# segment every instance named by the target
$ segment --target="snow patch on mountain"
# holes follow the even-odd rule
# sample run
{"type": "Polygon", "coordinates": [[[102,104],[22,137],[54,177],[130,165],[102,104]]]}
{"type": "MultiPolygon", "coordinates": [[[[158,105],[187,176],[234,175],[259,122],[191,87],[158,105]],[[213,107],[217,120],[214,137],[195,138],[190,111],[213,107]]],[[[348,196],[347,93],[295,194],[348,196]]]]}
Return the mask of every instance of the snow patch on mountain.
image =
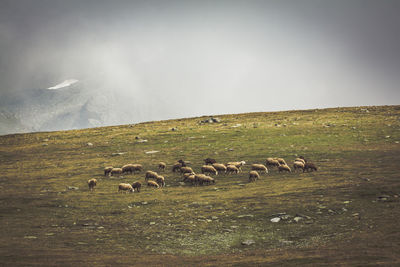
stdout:
{"type": "Polygon", "coordinates": [[[72,86],[71,85],[76,83],[79,81],[75,79],[68,79],[66,80],[61,83],[51,87],[50,87],[46,89],[52,90],[62,89],[61,88],[72,86]]]}

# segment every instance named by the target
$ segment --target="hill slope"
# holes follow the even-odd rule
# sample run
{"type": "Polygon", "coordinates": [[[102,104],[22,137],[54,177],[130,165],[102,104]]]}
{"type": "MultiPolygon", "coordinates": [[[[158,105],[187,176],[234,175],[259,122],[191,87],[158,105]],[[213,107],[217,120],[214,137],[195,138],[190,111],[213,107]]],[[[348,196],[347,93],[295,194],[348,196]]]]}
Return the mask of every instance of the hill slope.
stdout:
{"type": "Polygon", "coordinates": [[[399,265],[400,239],[397,220],[400,215],[399,201],[400,189],[400,106],[382,106],[228,115],[219,116],[221,123],[198,123],[205,118],[193,118],[71,131],[0,136],[1,193],[0,264],[5,265],[93,265],[143,264],[162,265],[271,264],[288,265],[311,264],[343,264],[347,265],[382,264],[399,265]],[[171,172],[171,165],[179,159],[189,160],[194,170],[198,173],[205,157],[215,158],[220,162],[246,160],[243,172],[236,175],[217,175],[215,185],[198,187],[180,183],[182,179],[179,174],[171,172]],[[103,167],[110,165],[118,167],[128,163],[142,163],[145,170],[157,170],[158,161],[165,161],[168,165],[165,175],[167,187],[156,190],[144,186],[140,193],[127,194],[117,193],[117,187],[120,182],[144,181],[144,173],[109,178],[103,176],[103,167]],[[256,183],[247,183],[251,163],[265,163],[266,157],[284,157],[289,164],[301,154],[318,166],[318,172],[302,173],[279,173],[273,168],[256,183]],[[88,190],[86,181],[94,177],[99,181],[94,193],[88,190]],[[270,221],[279,217],[279,223],[270,221]]]}

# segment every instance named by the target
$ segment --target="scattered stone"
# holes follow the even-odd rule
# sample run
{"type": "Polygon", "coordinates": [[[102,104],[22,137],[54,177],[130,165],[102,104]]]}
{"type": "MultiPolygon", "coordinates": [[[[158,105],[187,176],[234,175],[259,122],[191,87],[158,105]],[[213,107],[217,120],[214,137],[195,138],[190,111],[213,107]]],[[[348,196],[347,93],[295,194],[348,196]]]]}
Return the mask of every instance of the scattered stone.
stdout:
{"type": "Polygon", "coordinates": [[[233,232],[233,230],[231,229],[223,229],[224,232],[233,232]]]}
{"type": "Polygon", "coordinates": [[[46,143],[42,144],[42,146],[49,146],[47,145],[49,144],[46,143]]]}
{"type": "Polygon", "coordinates": [[[136,141],[139,143],[144,143],[149,141],[146,139],[140,139],[136,141]]]}
{"type": "Polygon", "coordinates": [[[292,216],[288,215],[283,215],[279,217],[283,220],[287,220],[292,216]]]}
{"type": "Polygon", "coordinates": [[[46,138],[47,139],[42,140],[45,142],[48,142],[50,140],[46,138]]]}
{"type": "Polygon", "coordinates": [[[216,216],[212,216],[211,219],[216,220],[219,218],[216,216]]]}
{"type": "Polygon", "coordinates": [[[157,223],[153,222],[148,223],[151,225],[155,225],[157,223]]]}
{"type": "Polygon", "coordinates": [[[295,243],[293,241],[281,240],[279,242],[286,245],[289,245],[295,243]]]}
{"type": "Polygon", "coordinates": [[[378,197],[377,200],[380,201],[389,201],[387,200],[391,197],[388,195],[382,195],[378,197]]]}
{"type": "Polygon", "coordinates": [[[231,229],[238,229],[239,227],[240,226],[233,225],[229,227],[233,228],[231,229]]]}
{"type": "Polygon", "coordinates": [[[37,237],[35,236],[24,236],[25,239],[37,239],[37,237]]]}
{"type": "Polygon", "coordinates": [[[65,187],[68,189],[66,190],[79,190],[79,188],[78,187],[70,186],[65,187]]]}
{"type": "Polygon", "coordinates": [[[53,236],[55,234],[53,233],[47,233],[44,235],[49,236],[53,236]]]}
{"type": "Polygon", "coordinates": [[[348,204],[352,201],[345,201],[342,203],[347,204],[348,204]]]}
{"type": "Polygon", "coordinates": [[[145,201],[140,204],[144,205],[147,205],[149,203],[145,201]]]}
{"type": "Polygon", "coordinates": [[[293,220],[297,223],[304,218],[300,217],[295,217],[293,220]]]}
{"type": "Polygon", "coordinates": [[[160,151],[153,150],[151,151],[147,151],[144,153],[148,154],[152,154],[157,153],[160,151]]]}
{"type": "Polygon", "coordinates": [[[254,240],[244,240],[246,241],[242,241],[241,244],[244,245],[248,246],[256,243],[255,242],[254,240]]]}
{"type": "Polygon", "coordinates": [[[114,156],[118,156],[126,154],[126,152],[119,152],[117,153],[113,153],[110,155],[114,156]]]}
{"type": "Polygon", "coordinates": [[[248,215],[240,215],[236,217],[240,218],[244,218],[247,217],[251,218],[255,216],[251,214],[246,214],[248,215]]]}
{"type": "Polygon", "coordinates": [[[276,218],[272,218],[270,221],[274,223],[276,223],[280,221],[282,219],[279,217],[274,217],[276,218]]]}
{"type": "Polygon", "coordinates": [[[88,146],[93,146],[93,143],[88,142],[87,145],[88,146]]]}

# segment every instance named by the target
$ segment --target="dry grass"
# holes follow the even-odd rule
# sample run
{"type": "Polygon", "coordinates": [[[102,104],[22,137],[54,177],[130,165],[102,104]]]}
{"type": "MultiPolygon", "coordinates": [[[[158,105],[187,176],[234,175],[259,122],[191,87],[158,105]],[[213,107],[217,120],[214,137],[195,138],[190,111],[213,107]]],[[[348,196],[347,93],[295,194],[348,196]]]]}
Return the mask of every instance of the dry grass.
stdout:
{"type": "Polygon", "coordinates": [[[175,120],[71,131],[0,136],[0,164],[3,171],[0,180],[0,223],[0,264],[5,265],[152,265],[302,265],[337,265],[399,264],[400,241],[397,220],[399,216],[400,172],[400,106],[350,108],[230,115],[219,116],[222,122],[213,124],[199,124],[200,118],[175,120]],[[248,163],[239,175],[218,175],[216,185],[197,187],[180,184],[182,178],[169,170],[172,163],[181,158],[191,161],[194,168],[198,173],[205,157],[212,157],[221,162],[244,160],[248,163]],[[141,193],[117,194],[117,185],[121,182],[145,181],[143,173],[116,178],[106,178],[101,174],[106,165],[119,166],[135,162],[143,164],[146,169],[156,170],[159,161],[167,161],[168,169],[164,174],[168,187],[156,190],[144,187],[141,193]],[[272,170],[255,183],[247,183],[250,163],[263,163],[268,156],[284,157],[288,163],[300,154],[319,165],[319,172],[282,174],[272,170]],[[271,222],[272,214],[286,212],[292,218],[276,223],[271,222]],[[95,177],[99,182],[94,193],[88,190],[86,181],[95,177]],[[295,223],[293,217],[296,213],[311,217],[295,223]],[[248,239],[254,240],[255,244],[245,247],[241,242],[248,239]],[[149,140],[143,143],[137,142],[136,136],[149,140]],[[384,202],[377,198],[383,195],[389,195],[384,202]],[[67,190],[68,186],[78,187],[78,190],[67,190]],[[154,154],[144,153],[152,150],[160,151],[154,154]]]}

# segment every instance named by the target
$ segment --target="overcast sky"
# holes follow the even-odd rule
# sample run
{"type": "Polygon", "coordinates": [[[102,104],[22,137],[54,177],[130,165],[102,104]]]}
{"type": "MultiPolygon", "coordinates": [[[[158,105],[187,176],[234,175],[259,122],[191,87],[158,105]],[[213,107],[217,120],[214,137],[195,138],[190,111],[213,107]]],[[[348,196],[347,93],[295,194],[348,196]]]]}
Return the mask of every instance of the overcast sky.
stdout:
{"type": "Polygon", "coordinates": [[[157,98],[167,102],[170,111],[147,119],[162,119],[211,114],[365,105],[400,104],[400,1],[376,0],[337,0],[333,1],[315,0],[239,1],[114,1],[0,0],[0,90],[4,95],[16,90],[25,90],[50,87],[69,79],[84,81],[89,90],[112,90],[122,95],[135,96],[145,103],[157,98]]]}

